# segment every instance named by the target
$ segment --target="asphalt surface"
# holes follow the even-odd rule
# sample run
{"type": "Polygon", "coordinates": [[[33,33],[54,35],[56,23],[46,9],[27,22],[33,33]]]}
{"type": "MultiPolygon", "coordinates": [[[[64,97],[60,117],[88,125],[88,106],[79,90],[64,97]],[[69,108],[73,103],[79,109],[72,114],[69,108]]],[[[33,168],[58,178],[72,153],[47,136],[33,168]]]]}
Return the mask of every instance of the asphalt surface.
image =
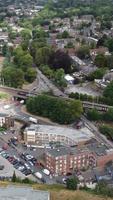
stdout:
{"type": "MultiPolygon", "coordinates": [[[[9,155],[17,158],[25,163],[27,163],[30,167],[33,173],[33,175],[29,175],[27,177],[30,179],[40,183],[42,181],[40,180],[34,176],[34,175],[36,172],[40,172],[42,175],[42,176],[47,184],[51,184],[56,183],[56,179],[54,177],[45,175],[43,172],[43,170],[44,168],[38,165],[31,166],[28,162],[21,158],[20,156],[23,152],[25,154],[29,154],[31,155],[37,159],[37,162],[42,158],[45,150],[42,148],[35,148],[31,150],[31,148],[29,147],[25,147],[21,144],[19,142],[17,146],[8,146],[8,149],[3,151],[9,154],[9,155]]],[[[10,162],[4,158],[3,159],[0,157],[1,158],[0,160],[1,161],[1,159],[4,160],[4,163],[2,162],[5,167],[4,170],[6,170],[1,172],[0,176],[3,176],[6,172],[6,176],[12,176],[12,175],[15,170],[15,169],[11,163],[10,165],[10,162]],[[9,166],[9,171],[8,169],[9,166]]],[[[1,131],[0,136],[0,147],[1,149],[4,145],[5,143],[6,145],[9,139],[14,137],[17,136],[17,132],[16,134],[12,134],[11,131],[7,131],[7,133],[5,136],[1,131]]],[[[18,176],[22,178],[25,178],[25,175],[23,174],[18,170],[16,170],[17,177],[18,176]]]]}

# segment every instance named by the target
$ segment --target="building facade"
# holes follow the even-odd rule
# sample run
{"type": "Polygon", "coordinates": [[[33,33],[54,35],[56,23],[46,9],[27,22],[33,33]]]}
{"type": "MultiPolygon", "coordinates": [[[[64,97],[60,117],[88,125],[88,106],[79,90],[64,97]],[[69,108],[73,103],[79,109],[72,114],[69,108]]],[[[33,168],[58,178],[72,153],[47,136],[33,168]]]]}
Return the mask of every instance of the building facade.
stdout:
{"type": "Polygon", "coordinates": [[[66,175],[67,173],[71,173],[75,170],[80,170],[82,169],[86,170],[90,167],[95,167],[96,165],[96,160],[94,154],[88,151],[88,149],[84,149],[84,151],[80,150],[77,150],[77,149],[73,151],[74,150],[70,149],[64,147],[60,149],[50,149],[45,152],[46,167],[49,169],[54,176],[61,175],[66,175]]]}
{"type": "Polygon", "coordinates": [[[76,170],[85,170],[95,168],[95,167],[104,168],[105,166],[108,162],[113,160],[113,149],[109,150],[107,148],[104,144],[104,146],[98,143],[92,145],[90,145],[94,147],[95,145],[95,150],[91,149],[90,146],[84,147],[86,146],[80,147],[69,148],[64,147],[57,149],[50,149],[46,150],[45,154],[45,158],[46,168],[49,169],[54,176],[61,175],[66,175],[66,174],[74,172],[76,170]]]}
{"type": "Polygon", "coordinates": [[[31,125],[31,126],[26,128],[24,131],[24,140],[26,144],[31,144],[42,146],[40,145],[44,146],[50,143],[51,142],[59,142],[63,145],[70,146],[81,144],[83,144],[87,141],[88,141],[95,136],[86,128],[79,130],[71,128],[67,128],[58,126],[40,125],[31,125]]]}

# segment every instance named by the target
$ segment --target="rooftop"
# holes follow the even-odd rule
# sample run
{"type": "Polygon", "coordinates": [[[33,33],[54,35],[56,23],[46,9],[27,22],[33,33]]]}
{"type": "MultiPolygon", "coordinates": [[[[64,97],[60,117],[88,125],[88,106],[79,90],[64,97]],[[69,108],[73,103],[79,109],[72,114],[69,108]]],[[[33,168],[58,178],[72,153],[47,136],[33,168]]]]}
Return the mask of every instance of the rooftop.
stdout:
{"type": "Polygon", "coordinates": [[[60,147],[62,148],[59,148],[55,149],[57,148],[51,149],[49,149],[46,151],[54,157],[58,157],[64,155],[62,156],[67,155],[74,155],[83,153],[88,152],[89,152],[88,148],[82,147],[84,148],[73,147],[75,148],[64,147],[60,147]]]}
{"type": "Polygon", "coordinates": [[[77,143],[84,141],[87,141],[91,139],[92,138],[94,138],[94,135],[88,128],[84,127],[80,129],[69,128],[65,127],[58,126],[42,125],[36,125],[32,124],[31,126],[26,128],[25,131],[29,131],[32,130],[34,132],[35,129],[35,133],[41,133],[51,135],[51,134],[53,135],[54,134],[55,136],[60,135],[67,137],[73,140],[77,143]]]}
{"type": "Polygon", "coordinates": [[[0,190],[0,200],[49,200],[49,193],[45,191],[43,191],[33,190],[32,188],[28,187],[23,187],[13,186],[9,186],[7,187],[1,187],[0,190]]]}
{"type": "Polygon", "coordinates": [[[87,146],[89,150],[93,152],[98,156],[102,156],[107,154],[108,152],[109,154],[110,149],[107,148],[105,144],[101,143],[93,143],[95,144],[90,144],[87,146]]]}

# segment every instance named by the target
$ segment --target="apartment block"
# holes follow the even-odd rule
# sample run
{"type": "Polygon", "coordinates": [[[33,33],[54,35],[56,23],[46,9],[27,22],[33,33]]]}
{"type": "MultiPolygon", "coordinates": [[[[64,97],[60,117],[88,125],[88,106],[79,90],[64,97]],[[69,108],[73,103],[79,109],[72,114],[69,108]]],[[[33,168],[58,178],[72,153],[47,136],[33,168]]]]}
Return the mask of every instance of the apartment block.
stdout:
{"type": "Polygon", "coordinates": [[[99,144],[97,141],[96,143],[87,145],[80,147],[68,148],[70,147],[64,147],[57,149],[56,148],[52,149],[47,149],[45,153],[45,156],[46,168],[48,168],[54,176],[62,175],[66,175],[67,173],[71,173],[75,171],[76,170],[86,170],[91,168],[91,169],[96,167],[103,168],[109,161],[113,160],[113,149],[109,149],[105,146],[107,145],[99,144]]]}
{"type": "Polygon", "coordinates": [[[41,125],[31,125],[31,126],[26,128],[24,131],[24,140],[26,144],[40,145],[44,146],[50,143],[51,142],[59,142],[63,145],[70,146],[81,144],[83,144],[88,141],[95,136],[93,134],[88,128],[82,128],[79,130],[73,128],[69,128],[57,126],[41,125]]]}

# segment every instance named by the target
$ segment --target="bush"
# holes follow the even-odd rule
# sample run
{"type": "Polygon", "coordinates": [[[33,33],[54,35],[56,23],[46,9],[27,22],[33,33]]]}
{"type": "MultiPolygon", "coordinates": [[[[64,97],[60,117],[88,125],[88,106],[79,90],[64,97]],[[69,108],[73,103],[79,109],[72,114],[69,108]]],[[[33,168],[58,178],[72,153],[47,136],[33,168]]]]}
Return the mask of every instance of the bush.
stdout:
{"type": "Polygon", "coordinates": [[[78,180],[77,178],[69,178],[71,179],[67,179],[66,185],[67,189],[74,190],[78,189],[77,188],[78,180]]]}

